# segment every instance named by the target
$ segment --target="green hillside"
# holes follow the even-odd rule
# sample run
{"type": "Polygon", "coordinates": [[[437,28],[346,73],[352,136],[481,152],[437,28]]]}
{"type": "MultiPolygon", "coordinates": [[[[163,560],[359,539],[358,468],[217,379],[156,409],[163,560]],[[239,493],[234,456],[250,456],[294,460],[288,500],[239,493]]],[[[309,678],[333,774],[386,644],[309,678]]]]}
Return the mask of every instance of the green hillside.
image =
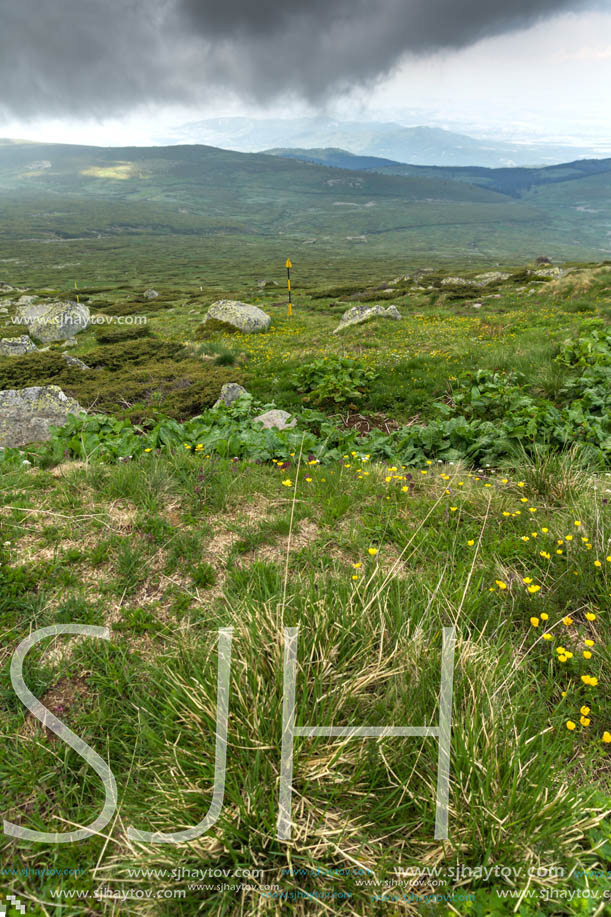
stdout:
{"type": "MultiPolygon", "coordinates": [[[[134,276],[205,279],[210,271],[219,279],[235,275],[236,267],[256,274],[282,265],[289,252],[304,277],[333,275],[340,263],[354,275],[368,274],[375,259],[398,271],[434,260],[456,265],[467,261],[517,263],[542,253],[564,260],[605,257],[605,214],[578,210],[585,164],[557,167],[554,175],[572,180],[560,182],[554,196],[528,194],[519,199],[492,187],[497,172],[523,173],[529,170],[437,169],[402,167],[414,174],[400,175],[337,168],[260,154],[246,154],[202,146],[108,148],[2,141],[0,145],[0,241],[3,261],[15,266],[10,273],[22,282],[54,283],[65,266],[77,265],[79,277],[95,280],[134,276]],[[481,172],[491,187],[482,187],[481,172]]],[[[603,188],[610,172],[599,175],[603,188]]],[[[553,170],[530,170],[547,175],[553,170]]]]}
{"type": "Polygon", "coordinates": [[[349,170],[374,171],[381,174],[400,175],[404,177],[459,181],[515,197],[520,197],[535,187],[584,179],[592,176],[601,175],[603,184],[611,182],[611,159],[585,159],[545,167],[529,168],[522,167],[492,168],[473,166],[464,167],[415,165],[372,156],[357,155],[339,148],[299,149],[276,148],[266,151],[268,155],[349,170]]]}

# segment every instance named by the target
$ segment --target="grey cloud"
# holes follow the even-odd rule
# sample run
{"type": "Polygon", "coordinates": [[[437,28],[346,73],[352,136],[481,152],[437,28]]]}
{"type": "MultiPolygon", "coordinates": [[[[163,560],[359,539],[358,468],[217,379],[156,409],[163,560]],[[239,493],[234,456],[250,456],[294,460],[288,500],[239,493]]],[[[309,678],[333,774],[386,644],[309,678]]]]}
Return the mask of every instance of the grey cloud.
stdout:
{"type": "Polygon", "coordinates": [[[21,116],[120,113],[144,102],[201,102],[211,87],[231,90],[262,101],[289,91],[311,100],[319,100],[356,83],[371,81],[389,72],[404,55],[465,47],[484,37],[511,31],[562,12],[609,7],[608,0],[483,0],[51,0],[0,0],[0,111],[21,116]]]}

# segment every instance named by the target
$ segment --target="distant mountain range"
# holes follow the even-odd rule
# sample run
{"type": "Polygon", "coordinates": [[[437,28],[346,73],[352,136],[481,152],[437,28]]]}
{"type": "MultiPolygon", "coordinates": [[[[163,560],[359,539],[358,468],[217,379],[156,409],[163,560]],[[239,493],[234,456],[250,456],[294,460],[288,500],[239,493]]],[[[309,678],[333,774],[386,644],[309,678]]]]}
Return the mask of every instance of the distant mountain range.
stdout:
{"type": "Polygon", "coordinates": [[[517,143],[488,139],[481,139],[435,127],[420,126],[408,127],[392,122],[365,122],[336,120],[321,116],[290,119],[255,119],[244,117],[232,117],[202,120],[184,125],[158,141],[165,144],[184,143],[199,143],[246,152],[257,152],[272,148],[336,148],[349,151],[359,156],[385,158],[402,163],[444,166],[477,166],[495,168],[519,166],[533,167],[565,162],[581,158],[593,158],[600,154],[590,148],[548,143],[517,143]]]}
{"type": "Polygon", "coordinates": [[[344,150],[332,148],[316,149],[279,149],[266,150],[268,155],[349,170],[377,172],[381,174],[442,179],[465,182],[514,197],[521,197],[532,188],[554,183],[561,183],[596,175],[609,174],[611,159],[583,159],[572,162],[539,168],[516,167],[512,168],[456,167],[422,166],[406,164],[372,156],[359,156],[344,150]]]}

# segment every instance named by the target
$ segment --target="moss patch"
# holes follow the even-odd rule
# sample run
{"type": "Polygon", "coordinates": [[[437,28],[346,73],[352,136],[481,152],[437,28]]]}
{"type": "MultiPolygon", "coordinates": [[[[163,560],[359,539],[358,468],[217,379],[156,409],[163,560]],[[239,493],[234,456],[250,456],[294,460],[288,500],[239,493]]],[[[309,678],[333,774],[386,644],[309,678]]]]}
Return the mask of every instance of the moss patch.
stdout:
{"type": "Polygon", "coordinates": [[[236,334],[240,333],[238,328],[230,324],[211,317],[210,319],[200,325],[195,334],[195,338],[199,340],[204,340],[209,338],[216,333],[231,334],[236,334]]]}

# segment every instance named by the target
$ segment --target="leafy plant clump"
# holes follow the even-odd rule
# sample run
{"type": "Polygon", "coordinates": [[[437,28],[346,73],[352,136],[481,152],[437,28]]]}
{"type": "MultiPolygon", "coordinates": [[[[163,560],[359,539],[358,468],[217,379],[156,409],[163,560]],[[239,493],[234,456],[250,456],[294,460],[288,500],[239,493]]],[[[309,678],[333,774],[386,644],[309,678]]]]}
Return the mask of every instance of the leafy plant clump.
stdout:
{"type": "Polygon", "coordinates": [[[303,402],[317,405],[341,405],[362,400],[367,387],[379,376],[378,372],[355,359],[335,356],[316,360],[299,368],[294,375],[293,381],[298,391],[303,394],[303,402]]]}
{"type": "Polygon", "coordinates": [[[569,367],[584,366],[594,366],[592,365],[611,367],[611,331],[594,329],[589,334],[574,341],[568,341],[563,345],[555,360],[562,365],[569,367]]]}
{"type": "Polygon", "coordinates": [[[285,460],[301,452],[325,463],[341,461],[348,452],[367,453],[371,459],[413,465],[433,457],[447,461],[465,460],[473,465],[496,464],[521,452],[561,452],[578,448],[584,465],[603,469],[611,460],[611,411],[607,410],[610,394],[585,387],[580,398],[558,407],[543,399],[534,399],[517,384],[518,376],[478,372],[475,386],[470,373],[459,382],[451,403],[438,402],[439,417],[425,425],[413,424],[388,433],[375,429],[364,437],[355,430],[336,426],[326,414],[308,408],[300,412],[297,427],[289,430],[263,429],[252,420],[265,406],[247,395],[228,407],[207,410],[183,423],[163,417],[139,425],[109,417],[72,417],[64,428],[57,430],[43,458],[45,462],[61,461],[66,451],[74,457],[110,461],[168,448],[254,461],[285,460]]]}

